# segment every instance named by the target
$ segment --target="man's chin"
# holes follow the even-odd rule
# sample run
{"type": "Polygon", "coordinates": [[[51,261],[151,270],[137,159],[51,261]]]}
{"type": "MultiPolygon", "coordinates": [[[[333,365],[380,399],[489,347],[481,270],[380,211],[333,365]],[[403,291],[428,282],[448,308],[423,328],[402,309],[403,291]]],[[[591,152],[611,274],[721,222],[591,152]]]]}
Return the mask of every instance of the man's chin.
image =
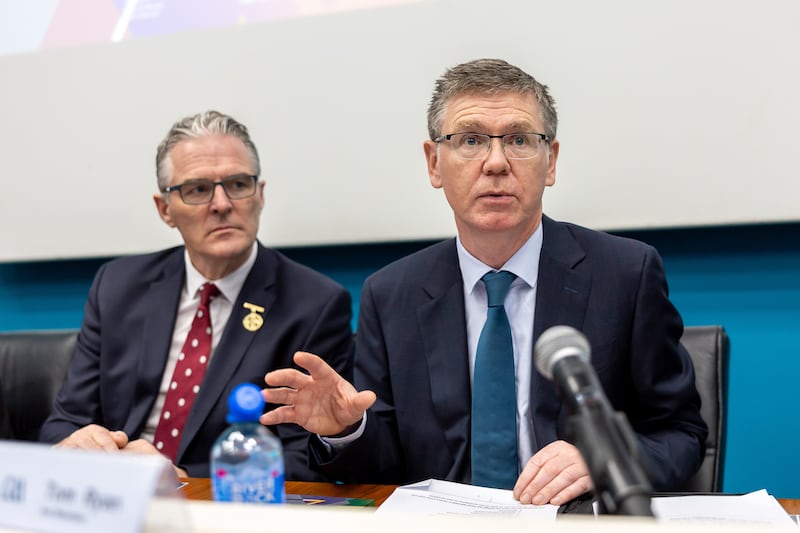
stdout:
{"type": "Polygon", "coordinates": [[[217,238],[206,248],[207,254],[221,259],[226,258],[233,258],[248,253],[254,240],[241,236],[230,236],[225,238],[217,238]]]}
{"type": "Polygon", "coordinates": [[[520,220],[515,216],[502,213],[488,213],[475,220],[472,225],[477,231],[484,232],[497,232],[499,233],[511,230],[521,225],[520,220]]]}

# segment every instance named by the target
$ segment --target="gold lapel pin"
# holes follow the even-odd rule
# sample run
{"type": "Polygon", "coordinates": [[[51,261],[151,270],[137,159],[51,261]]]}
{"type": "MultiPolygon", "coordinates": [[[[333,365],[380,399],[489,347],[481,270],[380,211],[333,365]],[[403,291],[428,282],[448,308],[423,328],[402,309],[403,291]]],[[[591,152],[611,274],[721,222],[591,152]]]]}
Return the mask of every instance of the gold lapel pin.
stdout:
{"type": "Polygon", "coordinates": [[[257,331],[262,326],[264,321],[263,317],[260,313],[264,313],[265,308],[251,303],[245,302],[242,306],[251,312],[244,317],[242,322],[245,329],[251,332],[257,331]]]}

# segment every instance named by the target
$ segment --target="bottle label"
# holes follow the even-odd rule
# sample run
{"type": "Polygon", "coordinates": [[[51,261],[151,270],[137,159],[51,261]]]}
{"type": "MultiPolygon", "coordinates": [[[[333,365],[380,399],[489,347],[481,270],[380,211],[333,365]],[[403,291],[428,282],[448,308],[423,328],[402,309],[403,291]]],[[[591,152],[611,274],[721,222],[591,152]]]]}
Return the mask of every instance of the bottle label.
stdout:
{"type": "Polygon", "coordinates": [[[234,474],[224,469],[217,469],[213,478],[214,499],[218,501],[257,503],[285,503],[284,480],[284,475],[282,471],[274,470],[268,475],[264,475],[264,471],[242,471],[234,474]]]}

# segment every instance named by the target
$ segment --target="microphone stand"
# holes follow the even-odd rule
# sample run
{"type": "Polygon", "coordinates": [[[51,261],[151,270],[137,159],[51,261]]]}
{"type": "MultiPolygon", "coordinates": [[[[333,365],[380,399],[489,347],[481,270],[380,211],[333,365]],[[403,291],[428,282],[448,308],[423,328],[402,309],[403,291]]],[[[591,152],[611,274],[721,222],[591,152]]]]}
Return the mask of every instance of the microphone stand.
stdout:
{"type": "Polygon", "coordinates": [[[594,491],[603,514],[610,514],[653,517],[650,502],[652,489],[641,465],[637,442],[630,426],[624,414],[611,411],[601,405],[593,405],[592,397],[584,397],[584,410],[568,417],[568,428],[572,435],[576,446],[587,463],[594,486],[594,491]]]}

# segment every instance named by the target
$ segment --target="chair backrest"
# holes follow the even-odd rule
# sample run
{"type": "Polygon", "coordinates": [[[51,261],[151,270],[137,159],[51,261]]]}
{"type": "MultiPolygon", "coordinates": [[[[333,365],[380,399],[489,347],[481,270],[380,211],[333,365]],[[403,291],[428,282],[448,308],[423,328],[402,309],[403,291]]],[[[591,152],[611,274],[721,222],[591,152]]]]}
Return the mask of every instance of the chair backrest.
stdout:
{"type": "Polygon", "coordinates": [[[63,382],[74,350],[77,336],[77,330],[60,330],[54,331],[0,332],[0,438],[31,441],[38,440],[39,431],[43,423],[52,410],[54,398],[63,382]]]}
{"type": "Polygon", "coordinates": [[[729,338],[721,325],[685,327],[681,342],[690,354],[696,375],[696,386],[701,399],[701,416],[708,426],[709,432],[706,441],[706,454],[698,472],[682,487],[676,489],[682,492],[721,492],[722,488],[726,429],[729,350],[729,338]]]}

